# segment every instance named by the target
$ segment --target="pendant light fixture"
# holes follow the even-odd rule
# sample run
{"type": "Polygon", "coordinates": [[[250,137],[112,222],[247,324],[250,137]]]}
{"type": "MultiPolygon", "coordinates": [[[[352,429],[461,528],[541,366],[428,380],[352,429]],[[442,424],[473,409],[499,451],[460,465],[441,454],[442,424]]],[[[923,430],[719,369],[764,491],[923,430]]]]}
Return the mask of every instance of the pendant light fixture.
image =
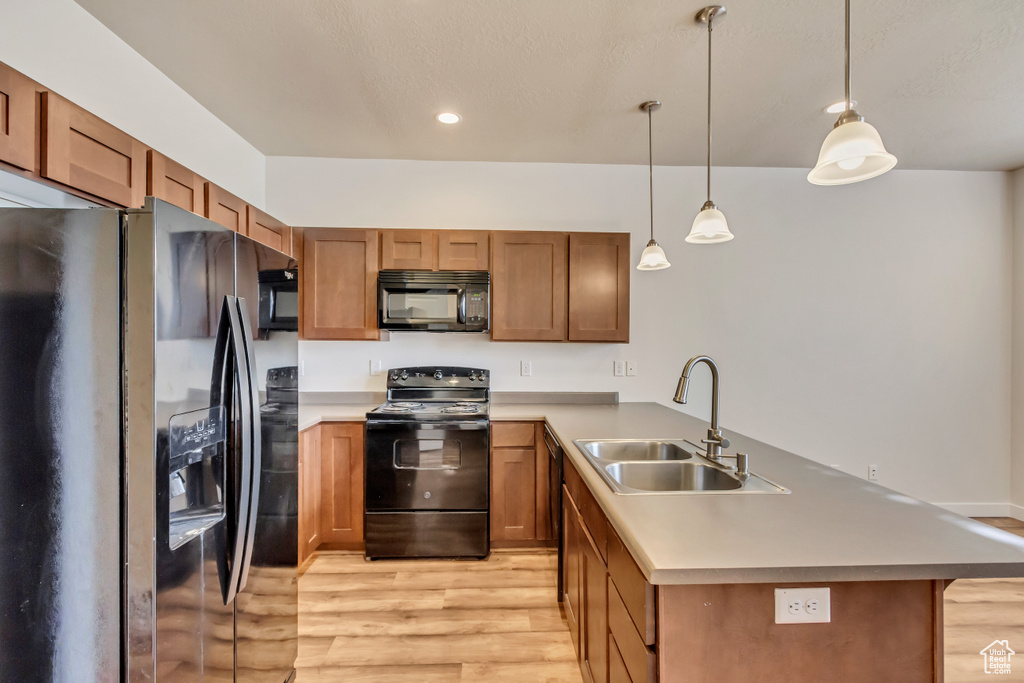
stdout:
{"type": "Polygon", "coordinates": [[[865,121],[855,109],[850,90],[850,0],[846,0],[845,33],[845,109],[824,141],[816,165],[806,177],[810,183],[820,185],[836,185],[853,183],[875,177],[892,169],[897,163],[896,157],[887,152],[876,129],[865,121]]]}
{"type": "Polygon", "coordinates": [[[651,238],[646,247],[643,251],[637,269],[642,271],[666,269],[671,265],[667,259],[664,251],[654,239],[653,181],[653,149],[651,113],[661,107],[661,102],[652,100],[641,104],[640,109],[647,112],[649,128],[649,156],[650,190],[651,228],[651,238]]]}
{"type": "Polygon", "coordinates": [[[711,43],[713,24],[716,20],[721,21],[727,12],[723,6],[709,6],[701,10],[696,16],[697,23],[707,24],[708,30],[708,112],[707,135],[707,200],[694,220],[689,235],[685,238],[687,242],[706,244],[725,242],[733,239],[734,235],[730,231],[725,216],[711,200],[711,163],[712,117],[711,43]]]}

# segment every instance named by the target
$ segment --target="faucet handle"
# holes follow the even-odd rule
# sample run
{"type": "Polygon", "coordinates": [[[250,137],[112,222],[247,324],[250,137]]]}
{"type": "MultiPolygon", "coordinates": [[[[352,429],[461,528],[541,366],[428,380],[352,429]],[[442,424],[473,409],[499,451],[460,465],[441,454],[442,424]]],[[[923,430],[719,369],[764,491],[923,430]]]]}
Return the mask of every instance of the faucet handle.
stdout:
{"type": "Polygon", "coordinates": [[[720,444],[722,448],[728,448],[731,444],[730,440],[724,437],[719,436],[721,437],[718,437],[718,441],[720,444]]]}

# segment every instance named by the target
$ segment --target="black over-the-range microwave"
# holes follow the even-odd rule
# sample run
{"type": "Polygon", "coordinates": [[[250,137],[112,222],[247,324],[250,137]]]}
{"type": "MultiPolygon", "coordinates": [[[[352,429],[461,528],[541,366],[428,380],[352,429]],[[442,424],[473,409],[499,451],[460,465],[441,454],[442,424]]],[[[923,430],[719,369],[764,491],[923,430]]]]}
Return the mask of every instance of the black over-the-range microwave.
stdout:
{"type": "Polygon", "coordinates": [[[413,271],[381,270],[378,276],[378,325],[381,330],[404,331],[456,332],[486,332],[489,328],[489,289],[490,277],[487,271],[413,271]]]}
{"type": "Polygon", "coordinates": [[[273,330],[284,331],[298,331],[298,269],[262,270],[258,273],[259,293],[259,328],[261,335],[265,332],[273,330]]]}

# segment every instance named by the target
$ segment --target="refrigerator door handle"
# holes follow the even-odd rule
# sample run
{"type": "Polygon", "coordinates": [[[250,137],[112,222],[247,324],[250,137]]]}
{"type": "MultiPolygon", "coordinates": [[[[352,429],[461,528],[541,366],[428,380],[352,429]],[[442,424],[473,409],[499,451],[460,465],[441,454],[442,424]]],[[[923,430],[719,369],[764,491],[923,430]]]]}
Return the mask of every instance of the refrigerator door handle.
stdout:
{"type": "Polygon", "coordinates": [[[246,585],[252,558],[260,494],[260,485],[262,469],[262,428],[254,340],[250,327],[245,298],[235,298],[238,327],[245,352],[241,365],[245,368],[247,389],[243,386],[246,396],[241,397],[244,403],[248,403],[248,424],[251,431],[249,448],[250,485],[244,549],[238,587],[239,592],[246,585]]]}
{"type": "MultiPolygon", "coordinates": [[[[225,390],[230,384],[238,386],[238,396],[233,396],[240,412],[232,418],[237,421],[240,448],[236,452],[224,454],[226,458],[238,457],[239,486],[238,505],[235,517],[235,528],[226,543],[230,545],[230,567],[225,567],[227,578],[222,581],[224,604],[230,604],[244,583],[243,573],[246,544],[248,536],[252,487],[252,457],[253,439],[251,398],[252,392],[249,369],[248,350],[246,346],[236,297],[225,295],[222,307],[217,345],[217,362],[220,369],[215,369],[215,387],[219,401],[224,402],[227,396],[233,395],[232,391],[220,391],[216,379],[219,374],[225,390]],[[232,358],[234,367],[226,373],[223,364],[229,352],[232,358]]],[[[228,554],[229,548],[225,546],[224,553],[228,554]]]]}

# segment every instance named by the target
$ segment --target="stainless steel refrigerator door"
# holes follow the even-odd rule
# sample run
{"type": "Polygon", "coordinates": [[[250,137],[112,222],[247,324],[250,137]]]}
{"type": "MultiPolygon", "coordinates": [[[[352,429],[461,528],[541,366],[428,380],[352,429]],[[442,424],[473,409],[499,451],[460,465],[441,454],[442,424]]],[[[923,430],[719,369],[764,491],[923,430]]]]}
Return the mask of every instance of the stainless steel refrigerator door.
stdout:
{"type": "Polygon", "coordinates": [[[127,421],[126,445],[127,609],[127,681],[191,682],[234,681],[233,605],[225,605],[221,579],[236,494],[232,486],[232,458],[236,446],[231,423],[236,389],[223,408],[211,395],[213,369],[216,363],[216,335],[224,298],[234,294],[234,233],[177,207],[149,198],[144,209],[128,211],[125,233],[125,318],[124,351],[127,421]]]}
{"type": "Polygon", "coordinates": [[[297,332],[258,329],[258,272],[297,268],[295,259],[239,235],[236,239],[236,289],[238,297],[246,302],[255,338],[255,360],[260,399],[262,453],[261,457],[259,499],[255,512],[255,535],[247,581],[235,600],[236,680],[240,683],[284,683],[292,673],[297,653],[297,515],[298,466],[297,339],[297,332]]]}
{"type": "Polygon", "coordinates": [[[119,213],[111,210],[1,209],[0,214],[0,549],[0,681],[121,681],[120,638],[120,510],[119,213]]]}

